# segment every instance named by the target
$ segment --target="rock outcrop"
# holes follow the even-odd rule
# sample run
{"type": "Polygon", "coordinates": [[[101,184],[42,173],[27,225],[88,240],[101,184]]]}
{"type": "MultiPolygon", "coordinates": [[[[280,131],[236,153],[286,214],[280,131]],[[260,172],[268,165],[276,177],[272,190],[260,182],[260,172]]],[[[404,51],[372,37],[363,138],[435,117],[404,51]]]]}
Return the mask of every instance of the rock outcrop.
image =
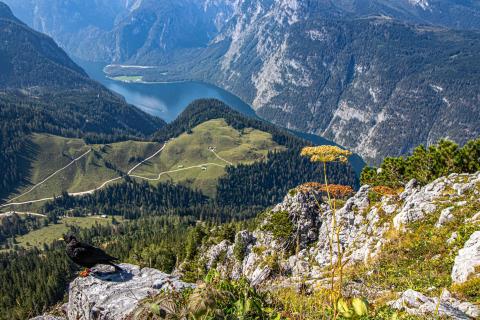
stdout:
{"type": "Polygon", "coordinates": [[[88,277],[75,279],[69,286],[69,299],[63,308],[66,314],[66,318],[56,317],[45,315],[33,319],[38,320],[118,320],[129,319],[130,314],[134,311],[141,301],[146,298],[157,294],[164,290],[182,290],[189,287],[193,287],[193,285],[181,281],[176,277],[172,276],[151,268],[141,268],[137,266],[129,264],[120,264],[123,271],[119,273],[112,273],[109,267],[100,266],[95,268],[95,272],[88,277]]]}
{"type": "Polygon", "coordinates": [[[430,298],[414,290],[408,290],[403,293],[399,299],[391,302],[390,306],[395,309],[405,311],[410,314],[418,316],[422,316],[436,314],[440,317],[448,317],[450,318],[468,320],[473,318],[475,319],[480,316],[480,309],[472,303],[462,302],[452,297],[450,293],[446,290],[442,293],[442,295],[439,302],[439,298],[430,298]]]}
{"type": "MultiPolygon", "coordinates": [[[[452,283],[463,282],[475,275],[480,264],[480,235],[479,214],[474,211],[480,200],[480,172],[475,174],[455,174],[440,178],[423,187],[414,180],[410,181],[399,195],[379,193],[369,186],[364,186],[334,212],[338,229],[333,228],[334,213],[315,191],[300,188],[289,192],[282,202],[266,213],[256,230],[250,232],[245,230],[237,234],[233,243],[225,240],[213,246],[202,248],[202,259],[207,268],[215,268],[224,276],[236,279],[244,277],[250,280],[251,284],[260,288],[283,287],[297,287],[301,285],[324,286],[328,284],[330,266],[336,263],[340,252],[345,267],[360,265],[367,266],[375,261],[386,245],[393,246],[403,234],[412,230],[420,223],[429,224],[432,231],[443,235],[449,257],[439,255],[434,259],[451,259],[457,255],[452,270],[452,283]],[[461,225],[469,225],[468,230],[476,230],[465,244],[461,225]],[[286,230],[290,230],[288,235],[284,234],[286,230]]],[[[392,307],[419,315],[436,313],[439,298],[430,298],[419,292],[407,289],[397,301],[391,303],[392,307]]],[[[439,315],[460,319],[475,318],[479,309],[469,302],[461,301],[444,291],[439,307],[439,315]]],[[[391,290],[359,287],[360,283],[348,283],[344,289],[357,294],[367,294],[372,300],[385,294],[395,294],[391,290]]],[[[432,290],[441,290],[432,286],[432,290]]]]}
{"type": "Polygon", "coordinates": [[[480,266],[480,231],[476,231],[478,232],[473,233],[469,239],[465,244],[464,248],[459,251],[457,256],[452,270],[452,281],[455,283],[462,283],[466,281],[473,275],[477,273],[480,266]]]}
{"type": "MultiPolygon", "coordinates": [[[[421,220],[427,215],[435,211],[438,208],[436,202],[442,197],[446,195],[446,192],[451,190],[450,201],[454,200],[455,196],[460,197],[464,195],[466,191],[471,190],[478,193],[479,191],[475,189],[476,185],[480,183],[480,171],[475,174],[452,174],[447,177],[442,177],[423,187],[419,187],[417,182],[413,180],[406,185],[405,190],[400,196],[404,203],[400,210],[393,220],[394,226],[398,229],[413,222],[421,220]]],[[[437,224],[438,227],[452,219],[451,212],[452,208],[447,208],[442,214],[437,224]]],[[[462,204],[458,202],[456,205],[462,204]]]]}

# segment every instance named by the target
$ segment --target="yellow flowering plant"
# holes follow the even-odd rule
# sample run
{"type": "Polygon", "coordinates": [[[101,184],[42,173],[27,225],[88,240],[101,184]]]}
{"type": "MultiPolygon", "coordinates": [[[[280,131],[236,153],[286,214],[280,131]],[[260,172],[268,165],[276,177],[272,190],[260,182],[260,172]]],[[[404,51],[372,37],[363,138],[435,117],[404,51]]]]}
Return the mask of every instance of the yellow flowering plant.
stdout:
{"type": "Polygon", "coordinates": [[[325,163],[332,162],[344,162],[344,163],[348,161],[348,157],[353,154],[348,150],[342,149],[336,146],[322,145],[323,146],[307,147],[303,148],[301,152],[301,156],[308,156],[312,162],[321,162],[325,163]]]}
{"type": "MultiPolygon", "coordinates": [[[[332,218],[331,235],[329,240],[330,254],[331,282],[331,290],[330,297],[332,308],[334,313],[333,318],[336,319],[339,314],[338,302],[342,296],[343,268],[342,256],[343,254],[340,241],[340,228],[337,223],[336,214],[336,201],[332,201],[332,197],[336,197],[342,195],[344,196],[351,192],[350,187],[329,185],[327,175],[327,168],[326,164],[330,162],[337,162],[346,163],[352,154],[349,150],[342,149],[336,146],[324,145],[322,146],[306,147],[302,149],[301,154],[303,156],[309,157],[312,162],[319,162],[323,163],[324,179],[324,185],[310,184],[305,187],[320,187],[320,190],[325,191],[328,197],[328,203],[333,212],[332,218]],[[336,265],[333,263],[333,254],[334,240],[336,240],[337,244],[338,259],[336,265]],[[337,270],[338,268],[339,280],[339,288],[336,290],[335,282],[337,270]]],[[[320,209],[320,205],[317,199],[317,203],[320,209]]]]}

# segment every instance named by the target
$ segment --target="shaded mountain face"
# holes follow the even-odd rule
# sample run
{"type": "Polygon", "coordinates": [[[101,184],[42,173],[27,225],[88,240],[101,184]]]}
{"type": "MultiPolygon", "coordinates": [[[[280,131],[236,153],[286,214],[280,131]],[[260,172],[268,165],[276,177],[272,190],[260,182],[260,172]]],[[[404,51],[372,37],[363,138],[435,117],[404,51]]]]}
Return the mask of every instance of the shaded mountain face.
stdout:
{"type": "Polygon", "coordinates": [[[2,18],[0,21],[0,41],[4,44],[0,48],[0,88],[12,88],[36,86],[46,87],[51,86],[60,87],[81,85],[84,82],[89,81],[87,76],[82,69],[75,64],[67,55],[64,51],[60,49],[52,39],[46,36],[32,30],[25,25],[14,18],[2,18]]]}
{"type": "Polygon", "coordinates": [[[84,133],[121,134],[140,136],[152,133],[165,124],[162,120],[148,115],[133,106],[126,104],[124,100],[89,78],[83,70],[71,60],[65,52],[57,46],[51,38],[31,29],[14,17],[6,5],[0,2],[0,63],[0,100],[2,100],[2,111],[6,111],[10,107],[17,105],[27,115],[30,108],[36,115],[49,118],[44,127],[61,125],[62,130],[78,130],[84,133]]]}

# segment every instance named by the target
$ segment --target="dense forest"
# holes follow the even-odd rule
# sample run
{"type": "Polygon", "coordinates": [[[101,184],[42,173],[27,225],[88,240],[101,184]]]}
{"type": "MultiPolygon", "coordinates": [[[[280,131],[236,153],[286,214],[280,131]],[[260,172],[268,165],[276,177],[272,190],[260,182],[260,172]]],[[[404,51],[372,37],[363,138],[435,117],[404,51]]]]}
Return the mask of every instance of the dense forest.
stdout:
{"type": "Polygon", "coordinates": [[[416,147],[411,156],[401,157],[387,157],[378,168],[371,167],[367,167],[362,171],[361,178],[362,184],[367,184],[377,186],[382,185],[396,188],[404,185],[412,179],[417,180],[420,184],[424,185],[440,177],[453,173],[474,173],[480,170],[480,139],[475,140],[471,140],[462,147],[452,141],[446,140],[441,140],[438,144],[427,147],[423,146],[416,147]]]}
{"type": "MultiPolygon", "coordinates": [[[[289,190],[303,183],[314,181],[321,181],[323,173],[322,167],[317,164],[313,163],[307,158],[300,156],[300,149],[294,148],[287,151],[269,153],[267,160],[249,165],[239,165],[235,167],[228,167],[226,175],[219,179],[217,190],[217,202],[222,205],[256,205],[266,207],[280,202],[289,190]]],[[[358,182],[352,169],[349,165],[338,163],[330,163],[327,168],[328,178],[331,183],[353,186],[354,189],[358,187],[358,182]]]]}
{"type": "Polygon", "coordinates": [[[41,211],[45,213],[59,213],[56,215],[62,215],[69,210],[71,215],[82,216],[89,214],[121,215],[125,218],[132,219],[145,215],[162,214],[171,209],[182,209],[196,206],[206,204],[207,198],[201,193],[180,185],[176,185],[169,183],[162,183],[157,186],[153,186],[147,182],[139,183],[131,181],[120,184],[113,185],[101,190],[96,191],[94,194],[77,197],[70,196],[66,193],[52,201],[44,205],[41,211]]]}

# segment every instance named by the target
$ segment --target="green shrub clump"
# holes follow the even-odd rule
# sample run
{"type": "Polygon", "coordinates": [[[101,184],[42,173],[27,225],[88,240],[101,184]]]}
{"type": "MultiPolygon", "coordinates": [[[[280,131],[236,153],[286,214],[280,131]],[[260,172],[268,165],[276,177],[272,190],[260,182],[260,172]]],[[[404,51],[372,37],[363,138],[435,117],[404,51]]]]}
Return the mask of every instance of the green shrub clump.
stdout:
{"type": "Polygon", "coordinates": [[[263,232],[264,231],[271,232],[274,238],[278,239],[285,240],[289,239],[292,235],[294,231],[294,226],[292,222],[289,217],[289,213],[286,211],[279,211],[277,212],[271,212],[267,220],[268,222],[261,228],[263,232]]]}
{"type": "Polygon", "coordinates": [[[480,139],[469,141],[464,147],[460,147],[455,143],[448,140],[441,140],[437,145],[433,145],[427,148],[423,146],[416,147],[412,155],[407,157],[389,157],[385,159],[379,168],[365,167],[361,174],[361,185],[367,184],[374,186],[386,186],[394,188],[405,185],[410,179],[415,179],[422,184],[427,184],[442,176],[446,176],[452,173],[474,173],[480,170],[480,139]]]}

